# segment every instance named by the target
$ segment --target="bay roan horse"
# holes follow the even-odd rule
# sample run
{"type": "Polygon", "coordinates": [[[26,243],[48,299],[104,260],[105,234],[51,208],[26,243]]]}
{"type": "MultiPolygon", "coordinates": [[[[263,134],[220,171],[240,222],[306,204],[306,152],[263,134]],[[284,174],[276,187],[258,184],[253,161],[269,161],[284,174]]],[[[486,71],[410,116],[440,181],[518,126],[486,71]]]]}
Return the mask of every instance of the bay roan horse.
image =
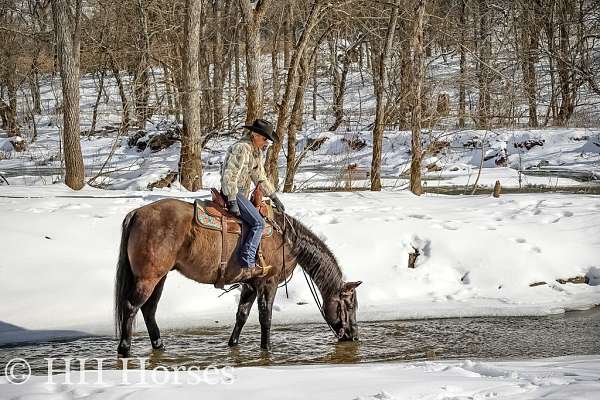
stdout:
{"type": "MultiPolygon", "coordinates": [[[[119,339],[118,354],[125,357],[129,355],[133,325],[137,312],[141,308],[153,349],[164,349],[155,317],[155,313],[167,275],[171,270],[177,270],[186,277],[201,283],[213,284],[218,280],[221,257],[221,232],[205,228],[194,222],[193,204],[175,199],[165,199],[141,207],[128,213],[122,224],[122,233],[115,285],[115,328],[119,339]]],[[[263,240],[261,247],[266,263],[274,266],[267,277],[245,280],[242,287],[235,324],[229,342],[230,347],[237,345],[240,333],[248,317],[254,301],[258,299],[259,319],[261,330],[261,347],[268,350],[270,346],[270,332],[273,302],[279,284],[289,277],[298,263],[310,277],[320,291],[323,302],[323,316],[339,340],[356,340],[358,336],[356,317],[357,302],[355,289],[361,282],[344,282],[341,270],[333,254],[322,240],[297,220],[280,212],[275,212],[275,222],[283,229],[285,236],[275,230],[272,236],[263,240]]],[[[228,262],[224,279],[225,283],[233,283],[241,273],[237,255],[240,239],[239,234],[228,233],[226,251],[228,262]]]]}

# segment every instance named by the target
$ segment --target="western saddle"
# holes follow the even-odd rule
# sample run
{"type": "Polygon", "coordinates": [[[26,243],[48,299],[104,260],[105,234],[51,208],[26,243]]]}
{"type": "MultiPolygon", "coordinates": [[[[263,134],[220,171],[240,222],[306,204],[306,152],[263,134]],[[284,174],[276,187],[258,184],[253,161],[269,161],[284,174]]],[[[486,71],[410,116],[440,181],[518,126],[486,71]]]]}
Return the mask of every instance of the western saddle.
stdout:
{"type": "MultiPolygon", "coordinates": [[[[227,264],[227,233],[231,233],[239,235],[243,238],[243,222],[235,215],[229,212],[227,208],[227,204],[225,196],[215,188],[211,188],[212,200],[208,201],[199,200],[195,200],[194,205],[194,221],[202,227],[214,230],[221,231],[221,257],[218,277],[214,285],[216,288],[223,289],[225,284],[225,272],[227,264]]],[[[271,206],[263,201],[263,194],[258,185],[251,197],[251,202],[259,211],[267,223],[263,232],[263,239],[273,235],[273,225],[268,221],[273,221],[273,212],[271,206]]],[[[249,269],[242,269],[243,273],[240,280],[244,280],[259,277],[267,276],[272,267],[267,265],[263,256],[260,245],[258,251],[258,263],[260,267],[249,269]]]]}

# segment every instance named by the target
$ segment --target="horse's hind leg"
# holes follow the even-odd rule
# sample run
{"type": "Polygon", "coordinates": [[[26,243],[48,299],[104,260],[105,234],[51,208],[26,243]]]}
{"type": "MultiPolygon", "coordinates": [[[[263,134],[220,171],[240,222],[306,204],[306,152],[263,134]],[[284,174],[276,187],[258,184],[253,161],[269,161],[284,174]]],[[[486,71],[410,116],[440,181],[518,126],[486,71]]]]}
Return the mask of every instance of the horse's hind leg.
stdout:
{"type": "Polygon", "coordinates": [[[239,337],[240,333],[248,318],[250,311],[255,300],[257,295],[256,289],[248,284],[242,284],[242,292],[240,296],[240,299],[236,316],[236,323],[228,343],[230,347],[238,345],[239,337]]]}
{"type": "Polygon", "coordinates": [[[141,307],[148,299],[152,293],[156,284],[156,280],[138,280],[135,284],[130,294],[127,298],[125,306],[125,318],[123,318],[121,328],[121,337],[117,351],[120,356],[127,357],[129,354],[131,346],[132,329],[136,314],[141,307]]]}
{"type": "Polygon", "coordinates": [[[142,305],[141,309],[153,348],[163,350],[164,346],[160,337],[160,332],[155,317],[157,306],[160,299],[167,275],[165,275],[157,284],[148,300],[142,305]]]}

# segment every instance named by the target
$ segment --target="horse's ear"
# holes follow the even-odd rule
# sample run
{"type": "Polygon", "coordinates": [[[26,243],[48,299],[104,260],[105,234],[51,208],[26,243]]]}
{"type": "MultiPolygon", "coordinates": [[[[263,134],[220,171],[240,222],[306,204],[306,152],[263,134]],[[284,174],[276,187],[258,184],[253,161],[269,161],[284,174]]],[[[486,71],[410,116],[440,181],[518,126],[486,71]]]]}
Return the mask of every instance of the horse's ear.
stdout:
{"type": "Polygon", "coordinates": [[[363,282],[361,281],[358,281],[354,282],[348,282],[344,283],[344,285],[342,289],[343,292],[350,291],[355,289],[363,282]]]}

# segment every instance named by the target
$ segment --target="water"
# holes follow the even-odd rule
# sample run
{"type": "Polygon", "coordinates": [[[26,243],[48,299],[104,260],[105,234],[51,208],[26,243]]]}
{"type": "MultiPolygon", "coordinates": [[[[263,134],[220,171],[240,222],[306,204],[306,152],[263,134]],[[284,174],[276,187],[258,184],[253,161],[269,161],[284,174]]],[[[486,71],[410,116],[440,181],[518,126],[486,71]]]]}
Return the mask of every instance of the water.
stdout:
{"type": "MultiPolygon", "coordinates": [[[[177,330],[163,330],[162,335],[167,351],[152,351],[146,333],[134,336],[131,357],[148,357],[147,369],[162,365],[171,367],[195,365],[202,368],[209,365],[254,366],[332,363],[353,363],[464,358],[475,359],[522,359],[600,353],[600,308],[591,310],[544,317],[496,317],[452,319],[408,320],[360,323],[360,341],[337,343],[325,324],[298,324],[272,327],[272,352],[265,352],[260,349],[260,330],[258,326],[245,326],[240,339],[240,346],[231,349],[227,345],[231,327],[223,327],[177,330]]],[[[119,366],[115,357],[117,341],[105,335],[68,340],[0,347],[0,366],[6,364],[11,358],[22,357],[29,361],[34,373],[46,374],[48,357],[82,357],[86,358],[105,357],[104,368],[115,368],[119,366]]],[[[64,368],[64,362],[56,361],[55,368],[64,368]]],[[[130,368],[136,367],[138,362],[131,362],[130,368]]]]}

